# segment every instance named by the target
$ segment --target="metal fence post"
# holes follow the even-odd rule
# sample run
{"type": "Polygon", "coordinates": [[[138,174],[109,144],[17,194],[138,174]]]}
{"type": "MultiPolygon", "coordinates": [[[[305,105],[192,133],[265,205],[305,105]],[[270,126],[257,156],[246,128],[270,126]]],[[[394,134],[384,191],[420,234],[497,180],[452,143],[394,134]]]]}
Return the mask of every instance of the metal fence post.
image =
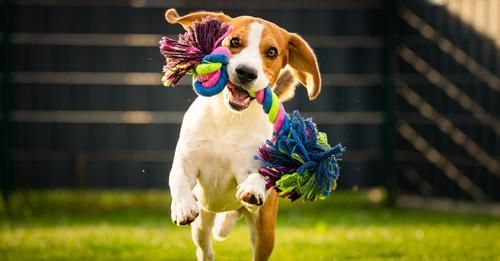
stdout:
{"type": "Polygon", "coordinates": [[[394,74],[396,71],[396,60],[395,49],[397,48],[396,43],[396,38],[397,8],[394,0],[384,0],[384,46],[383,50],[384,54],[383,79],[384,100],[383,123],[383,167],[385,178],[384,185],[387,191],[387,204],[390,206],[394,206],[397,199],[397,179],[394,158],[394,148],[395,144],[394,140],[395,136],[395,111],[396,107],[395,100],[395,89],[394,74]]]}
{"type": "Polygon", "coordinates": [[[10,32],[12,28],[12,6],[10,0],[3,0],[1,4],[2,8],[1,17],[3,28],[2,32],[1,53],[1,65],[2,69],[0,102],[1,110],[0,130],[1,136],[0,161],[1,187],[2,191],[2,197],[6,206],[8,206],[8,200],[11,188],[10,187],[10,159],[9,152],[10,148],[9,141],[10,115],[10,67],[11,58],[10,37],[10,32]]]}

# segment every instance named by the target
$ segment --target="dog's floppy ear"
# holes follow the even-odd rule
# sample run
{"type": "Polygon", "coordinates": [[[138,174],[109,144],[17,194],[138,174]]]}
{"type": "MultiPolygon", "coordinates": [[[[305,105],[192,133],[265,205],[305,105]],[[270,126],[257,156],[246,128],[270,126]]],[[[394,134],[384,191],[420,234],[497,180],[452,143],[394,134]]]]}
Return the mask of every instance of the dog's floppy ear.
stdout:
{"type": "Polygon", "coordinates": [[[228,16],[221,12],[212,12],[202,11],[194,12],[180,17],[175,8],[169,8],[165,13],[165,20],[171,24],[181,24],[186,31],[187,29],[192,23],[205,17],[212,17],[226,23],[230,21],[231,17],[228,16]]]}
{"type": "Polygon", "coordinates": [[[291,33],[288,48],[289,53],[288,58],[288,65],[292,68],[290,71],[295,78],[303,85],[307,88],[309,99],[312,100],[316,98],[320,92],[321,88],[321,78],[318,63],[315,54],[309,45],[299,35],[291,33]]]}

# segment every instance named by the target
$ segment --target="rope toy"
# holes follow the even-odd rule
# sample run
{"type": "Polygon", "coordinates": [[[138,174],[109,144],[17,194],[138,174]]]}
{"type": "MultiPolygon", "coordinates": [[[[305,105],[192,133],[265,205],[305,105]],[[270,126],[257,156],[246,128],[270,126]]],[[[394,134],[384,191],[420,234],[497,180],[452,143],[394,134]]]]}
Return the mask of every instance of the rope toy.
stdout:
{"type": "MultiPolygon", "coordinates": [[[[274,134],[272,140],[268,140],[260,147],[255,159],[262,161],[263,165],[258,172],[266,178],[267,188],[275,188],[282,197],[288,197],[292,202],[301,197],[305,200],[310,201],[327,197],[336,187],[336,182],[339,177],[339,170],[338,161],[345,149],[341,144],[332,147],[328,144],[327,135],[319,131],[311,118],[303,119],[296,110],[291,114],[286,113],[276,94],[269,86],[254,93],[249,93],[263,108],[274,128],[274,134]]],[[[179,40],[174,40],[164,36],[160,41],[160,51],[166,60],[166,64],[163,68],[164,75],[162,81],[165,86],[174,86],[186,74],[193,74],[194,89],[197,94],[203,96],[213,96],[223,91],[226,85],[235,85],[228,80],[226,67],[231,55],[227,48],[220,46],[223,39],[230,34],[232,29],[226,24],[212,18],[205,18],[192,24],[184,34],[179,35],[179,40]]]]}

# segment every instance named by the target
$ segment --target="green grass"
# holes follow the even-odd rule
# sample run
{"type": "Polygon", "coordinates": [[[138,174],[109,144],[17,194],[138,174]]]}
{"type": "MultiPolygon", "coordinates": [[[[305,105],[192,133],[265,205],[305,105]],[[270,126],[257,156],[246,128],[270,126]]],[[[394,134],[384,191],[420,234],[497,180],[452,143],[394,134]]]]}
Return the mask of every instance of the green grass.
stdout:
{"type": "MultiPolygon", "coordinates": [[[[108,260],[194,260],[194,248],[190,239],[189,227],[178,228],[170,222],[168,193],[154,191],[131,192],[109,191],[69,192],[65,191],[34,191],[13,194],[10,211],[8,215],[0,208],[0,260],[55,260],[59,259],[108,260]]],[[[444,213],[399,209],[389,209],[368,201],[364,192],[336,192],[330,199],[314,203],[288,203],[285,199],[281,201],[277,233],[277,241],[272,260],[473,260],[500,260],[500,221],[498,217],[483,215],[444,213]]],[[[250,260],[251,253],[245,223],[241,221],[226,241],[215,244],[216,260],[250,260]]]]}

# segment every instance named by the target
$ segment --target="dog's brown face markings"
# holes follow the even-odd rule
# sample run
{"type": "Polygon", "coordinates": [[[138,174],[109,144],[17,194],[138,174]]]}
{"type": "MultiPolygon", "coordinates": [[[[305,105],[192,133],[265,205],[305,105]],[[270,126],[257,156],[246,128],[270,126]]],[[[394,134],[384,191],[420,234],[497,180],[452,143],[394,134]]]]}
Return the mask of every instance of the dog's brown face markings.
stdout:
{"type": "Polygon", "coordinates": [[[233,32],[222,42],[223,46],[229,48],[232,54],[235,55],[239,54],[242,49],[248,46],[249,40],[250,25],[253,23],[259,23],[264,26],[261,36],[259,46],[259,50],[262,63],[263,71],[269,81],[269,86],[274,86],[278,78],[280,72],[287,64],[287,58],[288,54],[287,47],[289,33],[276,25],[267,21],[257,18],[244,16],[232,19],[230,23],[233,28],[233,32]],[[240,43],[240,47],[232,47],[230,42],[234,39],[238,39],[240,43]]]}
{"type": "Polygon", "coordinates": [[[261,22],[265,25],[263,33],[261,40],[261,50],[263,57],[264,71],[270,80],[270,86],[274,86],[279,76],[279,72],[288,64],[288,58],[289,54],[288,49],[289,33],[284,30],[276,25],[266,21],[261,22]],[[274,53],[278,53],[272,57],[269,56],[269,52],[274,53]]]}
{"type": "MultiPolygon", "coordinates": [[[[282,70],[288,65],[294,78],[307,88],[309,99],[314,100],[320,92],[321,88],[321,81],[319,67],[314,53],[307,43],[298,35],[287,31],[273,23],[262,19],[248,16],[243,16],[232,18],[222,13],[208,12],[203,11],[191,13],[182,17],[178,15],[174,9],[169,9],[165,14],[166,20],[170,23],[180,23],[185,29],[195,21],[207,17],[213,17],[231,25],[233,29],[232,33],[223,40],[222,44],[230,49],[234,57],[244,50],[251,42],[259,41],[259,47],[261,68],[264,75],[267,79],[267,83],[274,88],[282,70]],[[263,28],[259,35],[260,39],[251,39],[256,36],[252,32],[252,26],[256,23],[261,24],[263,28]],[[233,39],[238,39],[238,44],[234,44],[233,39]]],[[[267,86],[252,86],[249,84],[245,89],[261,89],[267,86]]],[[[285,87],[288,88],[295,88],[294,84],[285,87]]],[[[287,91],[282,89],[277,93],[284,93],[287,91]]],[[[230,77],[233,72],[228,69],[228,73],[230,77]]],[[[287,99],[292,97],[284,97],[287,99]]]]}

